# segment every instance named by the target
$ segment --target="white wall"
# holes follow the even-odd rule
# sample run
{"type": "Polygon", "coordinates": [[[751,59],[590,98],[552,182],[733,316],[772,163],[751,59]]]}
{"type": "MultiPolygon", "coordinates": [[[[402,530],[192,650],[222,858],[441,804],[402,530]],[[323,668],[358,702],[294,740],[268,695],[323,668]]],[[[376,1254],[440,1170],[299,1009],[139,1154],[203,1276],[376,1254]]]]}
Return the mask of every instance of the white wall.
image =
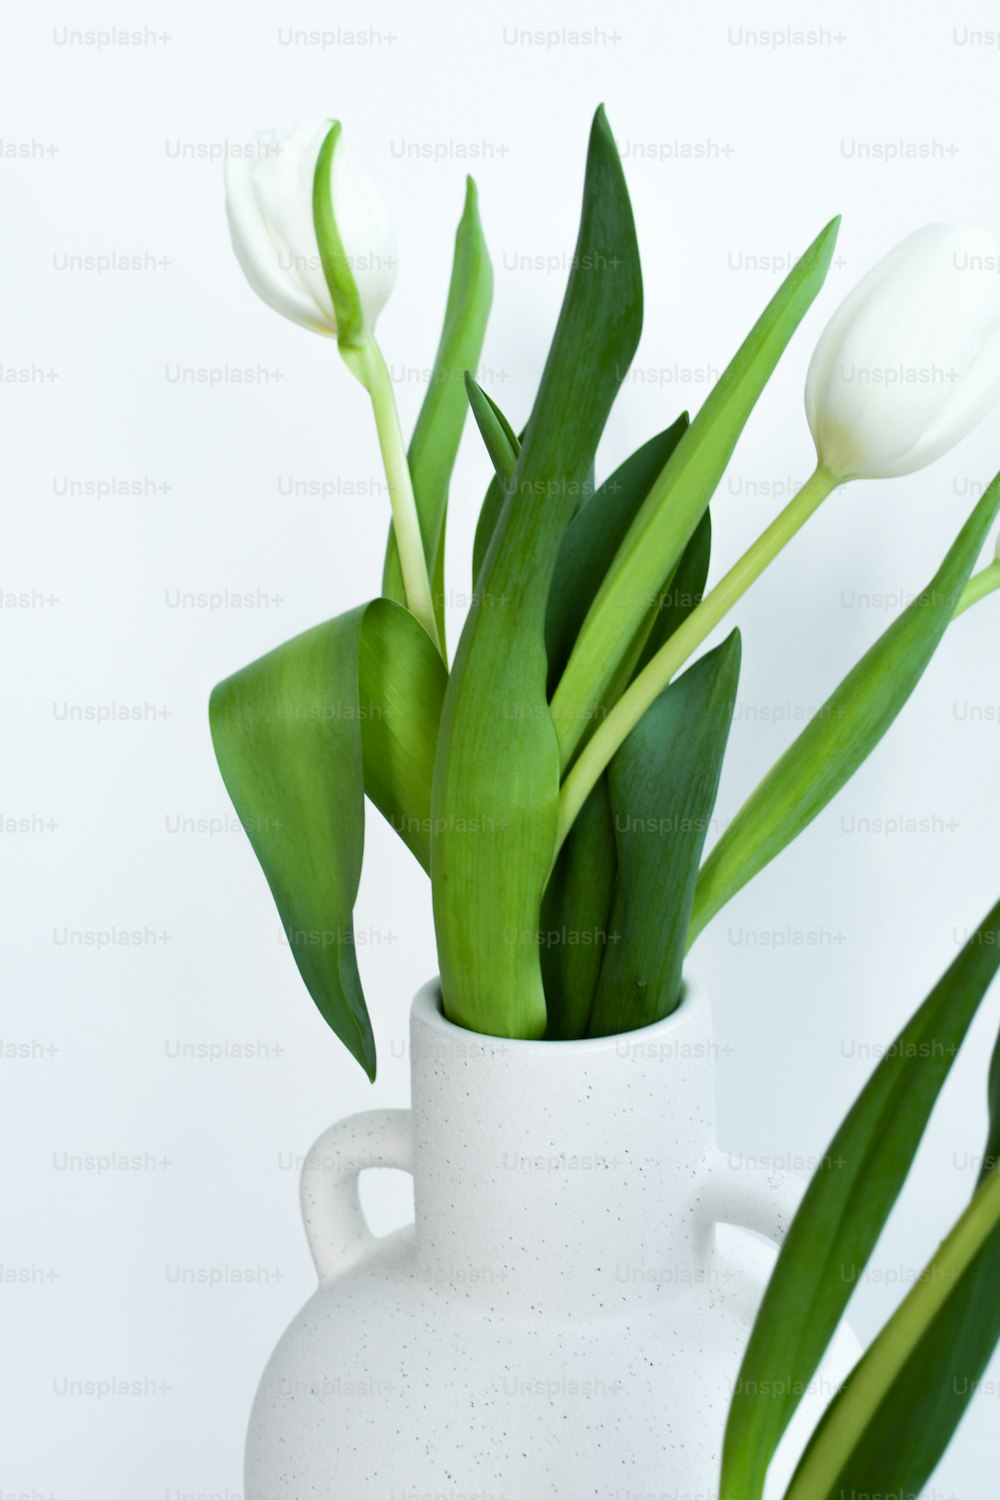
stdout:
{"type": "MultiPolygon", "coordinates": [[[[686,405],[694,408],[778,282],[748,258],[796,255],[835,211],[844,213],[840,261],[750,424],[715,507],[717,573],[771,517],[778,502],[746,487],[805,477],[812,455],[800,395],[812,343],[842,291],[912,226],[941,217],[1000,225],[995,99],[1000,49],[966,42],[967,29],[996,27],[995,8],[967,0],[950,17],[932,3],[668,7],[635,3],[532,6],[244,4],[83,7],[44,2],[7,15],[2,56],[3,365],[33,378],[3,386],[2,589],[34,595],[32,608],[6,607],[2,814],[31,828],[5,834],[6,1042],[33,1055],[3,1058],[4,1267],[30,1284],[4,1286],[2,1491],[76,1500],[239,1492],[242,1433],[258,1372],[311,1281],[288,1160],[338,1115],[407,1099],[404,1029],[410,994],[435,967],[427,885],[374,815],[357,926],[373,940],[362,961],[383,1065],[373,1091],[315,1014],[283,946],[267,891],[242,833],[176,833],[172,820],[226,819],[229,810],[207,740],[205,704],[212,682],[282,639],[376,591],[386,522],[385,500],[283,498],[285,480],[367,481],[379,474],[366,402],[329,345],[270,314],[246,288],[227,244],[218,151],[264,125],[330,112],[342,118],[393,207],[403,268],[380,331],[389,361],[419,371],[433,355],[465,170],[475,171],[498,284],[483,369],[515,423],[526,414],[562,293],[563,275],[521,269],[522,257],[563,256],[573,244],[589,115],[603,98],[626,160],[645,262],[647,312],[638,365],[654,375],[626,386],[602,450],[605,470],[686,405]],[[172,608],[175,590],[262,592],[267,606],[241,611],[172,608]],[[171,1283],[177,1268],[262,1269],[256,1284],[193,1288],[171,1283]],[[141,46],[69,44],[62,29],[149,28],[141,46]],[[253,1060],[177,1060],[176,1044],[252,1042],[253,1060]],[[143,1394],[99,1399],[60,1394],[66,1380],[138,1380],[143,1394]],[[262,384],[179,385],[176,369],[271,371],[262,384]],[[286,45],[287,28],[365,30],[366,44],[286,45]],[[65,1170],[65,1153],[138,1155],[140,1171],[65,1170]],[[750,46],[747,29],[823,28],[815,45],[750,46]],[[138,947],[68,947],[63,935],[149,929],[138,947]],[[512,42],[512,30],[592,27],[591,44],[512,42]],[[141,271],[71,272],[65,256],[142,256],[141,271]],[[139,722],[68,722],[63,705],[136,708],[139,722]],[[137,481],[138,495],[66,494],[67,482],[137,481]],[[919,159],[860,160],[856,144],[901,143],[919,159]]],[[[991,600],[955,627],[892,736],[821,821],[718,920],[696,952],[731,1053],[720,1084],[723,1143],[748,1154],[815,1154],[872,1066],[862,1048],[889,1039],[996,896],[999,604],[991,600]],[[853,818],[931,818],[932,832],[881,837],[852,832],[853,818]],[[770,930],[797,935],[800,946],[747,946],[770,930]]],[[[746,605],[743,699],[718,811],[725,819],[792,735],[787,716],[819,703],[891,615],[850,603],[854,591],[906,593],[924,584],[1000,456],[996,419],[927,473],[891,483],[858,485],[831,502],[746,605]]],[[[1000,1003],[996,995],[956,1069],[910,1195],[877,1258],[883,1279],[922,1262],[972,1184],[962,1158],[982,1148],[985,1066],[1000,1003]]],[[[984,1395],[936,1480],[938,1499],[982,1500],[994,1462],[995,1401],[984,1395]]],[[[488,462],[470,436],[455,478],[449,554],[455,591],[467,589],[471,536],[488,462]]],[[[381,1178],[368,1191],[378,1228],[406,1215],[406,1181],[381,1178]]],[[[894,1301],[894,1288],[872,1282],[858,1293],[858,1324],[870,1332],[894,1301]]],[[[412,372],[398,383],[404,422],[412,423],[424,388],[412,372]]]]}

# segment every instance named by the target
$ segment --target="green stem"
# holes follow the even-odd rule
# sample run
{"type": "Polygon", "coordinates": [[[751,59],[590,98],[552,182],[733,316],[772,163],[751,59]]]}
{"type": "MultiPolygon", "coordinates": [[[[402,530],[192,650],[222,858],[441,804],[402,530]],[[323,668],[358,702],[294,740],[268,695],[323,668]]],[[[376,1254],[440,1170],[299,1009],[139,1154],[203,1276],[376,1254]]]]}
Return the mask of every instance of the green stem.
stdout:
{"type": "Polygon", "coordinates": [[[993,562],[970,579],[960,597],[952,618],[955,619],[967,609],[995,590],[1000,589],[1000,555],[993,562]]]}
{"type": "Polygon", "coordinates": [[[672,635],[613,706],[584,748],[564,781],[560,792],[556,855],[590,793],[624,740],[687,660],[832,491],[843,481],[821,464],[787,506],[672,635]]]}
{"type": "Polygon", "coordinates": [[[434,612],[432,592],[410,471],[391,378],[382,353],[374,337],[370,336],[361,344],[340,349],[345,362],[369,392],[388,486],[407,607],[424,627],[440,652],[441,644],[434,612]]]}

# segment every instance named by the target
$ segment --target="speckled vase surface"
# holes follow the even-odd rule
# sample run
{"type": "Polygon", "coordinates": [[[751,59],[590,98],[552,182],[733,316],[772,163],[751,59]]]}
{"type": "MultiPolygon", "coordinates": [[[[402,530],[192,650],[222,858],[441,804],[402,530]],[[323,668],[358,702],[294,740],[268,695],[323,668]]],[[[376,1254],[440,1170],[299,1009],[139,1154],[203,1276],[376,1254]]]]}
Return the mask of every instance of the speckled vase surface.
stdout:
{"type": "MultiPolygon", "coordinates": [[[[412,1110],[372,1111],[337,1124],[319,1139],[303,1167],[302,1206],[320,1285],[278,1344],[261,1382],[251,1417],[246,1454],[246,1500],[585,1500],[715,1498],[724,1419],[742,1351],[775,1254],[758,1236],[780,1241],[804,1184],[719,1152],[714,1132],[714,1047],[706,999],[689,984],[680,1008],[664,1022],[618,1037],[552,1043],[499,1040],[461,1030],[443,1018],[436,982],[417,993],[411,1019],[412,1110]],[[379,1240],[366,1227],[358,1197],[358,1172],[378,1166],[404,1168],[414,1176],[416,1224],[379,1240]]],[[[799,1414],[784,1450],[790,1453],[858,1352],[845,1334],[799,1414]]],[[[770,1494],[790,1471],[780,1463],[770,1494]]]]}

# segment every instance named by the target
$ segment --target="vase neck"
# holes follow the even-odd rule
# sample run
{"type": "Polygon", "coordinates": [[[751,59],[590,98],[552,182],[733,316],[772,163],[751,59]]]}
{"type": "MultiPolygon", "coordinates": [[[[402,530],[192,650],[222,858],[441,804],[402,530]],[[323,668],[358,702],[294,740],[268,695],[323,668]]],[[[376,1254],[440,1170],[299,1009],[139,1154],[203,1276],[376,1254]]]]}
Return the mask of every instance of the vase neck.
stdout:
{"type": "Polygon", "coordinates": [[[426,1273],[473,1298],[580,1307],[581,1297],[596,1312],[630,1296],[658,1295],[696,1273],[704,1251],[695,1213],[701,1167],[714,1147],[714,1051],[707,1003],[689,989],[679,1010],[664,1022],[618,1037],[572,1042],[522,1042],[484,1037],[453,1026],[441,1016],[436,985],[416,997],[411,1029],[417,1255],[426,1273]]]}

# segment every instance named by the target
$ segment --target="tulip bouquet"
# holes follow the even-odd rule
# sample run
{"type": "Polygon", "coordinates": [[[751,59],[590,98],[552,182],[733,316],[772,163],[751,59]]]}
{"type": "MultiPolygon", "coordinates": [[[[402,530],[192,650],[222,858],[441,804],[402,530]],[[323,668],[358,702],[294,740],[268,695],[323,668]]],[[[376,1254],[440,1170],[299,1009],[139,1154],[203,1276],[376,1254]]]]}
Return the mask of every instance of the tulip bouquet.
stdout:
{"type": "Polygon", "coordinates": [[[365,796],[382,812],[431,877],[443,1010],[459,1026],[504,1037],[557,1039],[620,1033],[657,1021],[678,1006],[686,950],[720,909],[819,814],[874,748],[902,709],[954,617],[1000,584],[1000,560],[972,574],[1000,505],[1000,481],[988,486],[927,586],[861,659],[767,775],[703,860],[740,674],[740,632],[697,654],[744,594],[833,491],[851,479],[901,476],[930,463],[970,431],[1000,396],[1000,310],[987,266],[997,247],[986,232],[938,225],[916,231],[872,270],[832,317],[809,366],[805,403],[818,457],[814,475],[711,590],[709,505],[756,402],[827,275],[839,221],[824,227],[776,292],[693,420],[683,413],[597,484],[594,452],[640,336],[642,285],[632,212],[615,142],[601,110],[591,130],[579,233],[560,314],[531,414],[513,423],[475,380],[493,288],[473,183],[468,183],[434,373],[407,448],[374,326],[393,282],[394,251],[385,213],[370,182],[351,160],[338,122],[300,130],[230,167],[226,191],[233,244],[251,286],[279,312],[330,338],[371,397],[393,510],[380,596],[299,635],[219,684],[211,699],[211,728],[222,775],[270,885],[301,976],[326,1020],[373,1078],[375,1045],[356,960],[351,917],[362,864],[365,796]],[[444,632],[444,540],[450,476],[470,408],[495,470],[479,514],[473,557],[474,598],[450,670],[444,632]]]}

